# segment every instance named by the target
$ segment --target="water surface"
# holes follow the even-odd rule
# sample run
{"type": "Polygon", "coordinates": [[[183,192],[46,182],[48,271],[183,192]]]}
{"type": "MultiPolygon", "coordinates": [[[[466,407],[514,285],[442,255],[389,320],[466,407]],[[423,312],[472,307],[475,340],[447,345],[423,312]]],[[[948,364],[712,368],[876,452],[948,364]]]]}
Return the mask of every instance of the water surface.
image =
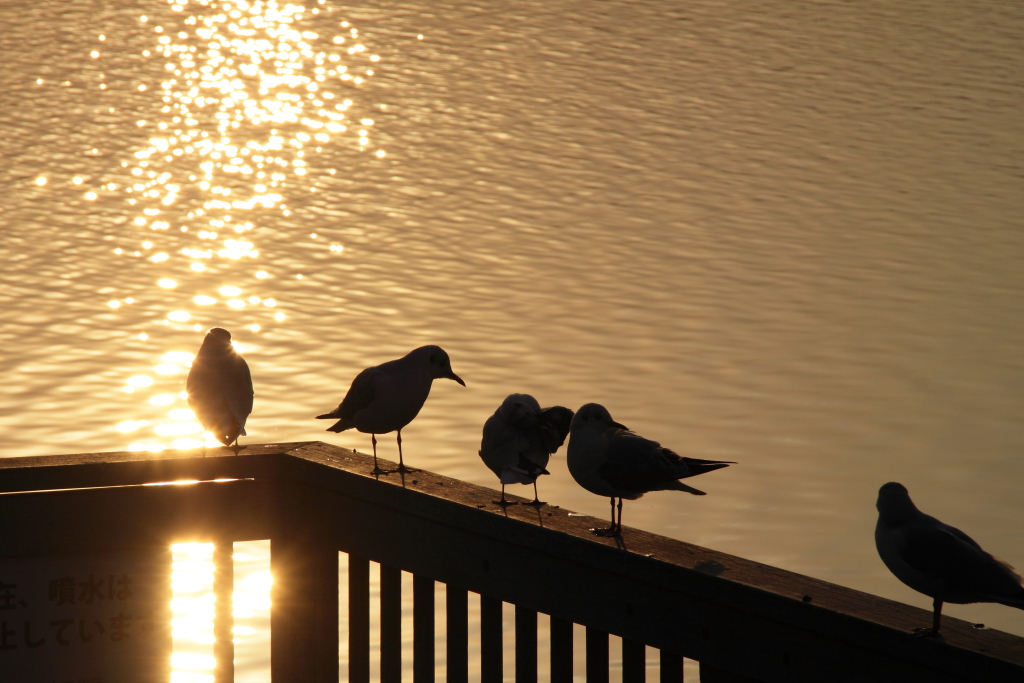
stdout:
{"type": "MultiPolygon", "coordinates": [[[[1024,568],[1024,424],[1024,230],[1023,8],[1012,3],[854,4],[821,2],[793,11],[788,3],[520,2],[357,4],[42,0],[3,4],[0,227],[0,415],[6,456],[191,446],[204,439],[182,399],[188,360],[210,325],[231,329],[254,374],[257,401],[247,429],[252,443],[318,439],[369,451],[365,434],[328,435],[313,417],[338,403],[356,372],[430,342],[444,346],[468,388],[439,380],[419,418],[402,433],[410,464],[489,486],[497,483],[476,456],[483,422],[509,392],[532,392],[544,405],[601,402],[621,423],[688,456],[734,460],[739,464],[701,478],[705,498],[658,492],[625,506],[625,523],[920,606],[931,602],[897,582],[876,557],[872,535],[878,486],[902,481],[922,509],[963,529],[1009,563],[1024,568]]],[[[543,499],[603,518],[608,504],[574,485],[560,452],[540,485],[543,499]]],[[[1024,635],[1024,612],[998,606],[947,606],[946,613],[1024,635]]],[[[385,436],[380,454],[396,457],[393,437],[385,436]]]]}

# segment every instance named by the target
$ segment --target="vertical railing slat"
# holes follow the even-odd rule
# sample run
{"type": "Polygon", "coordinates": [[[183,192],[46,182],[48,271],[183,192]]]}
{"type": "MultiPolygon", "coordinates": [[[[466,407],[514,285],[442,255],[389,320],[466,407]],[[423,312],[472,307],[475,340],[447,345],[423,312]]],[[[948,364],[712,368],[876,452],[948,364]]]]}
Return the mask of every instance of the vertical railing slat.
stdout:
{"type": "Polygon", "coordinates": [[[233,567],[233,543],[229,540],[216,542],[214,552],[214,586],[215,602],[214,635],[215,679],[216,683],[233,683],[234,679],[233,605],[234,576],[233,567]]]}
{"type": "Polygon", "coordinates": [[[515,610],[515,677],[516,683],[537,683],[537,672],[538,664],[537,645],[538,617],[535,611],[516,605],[515,610]]]}
{"type": "Polygon", "coordinates": [[[413,664],[413,683],[435,683],[435,583],[433,579],[415,574],[413,581],[413,635],[414,641],[413,664]]]}
{"type": "Polygon", "coordinates": [[[682,683],[684,674],[683,663],[683,657],[679,655],[663,650],[660,650],[660,683],[682,683]]]}
{"type": "Polygon", "coordinates": [[[622,638],[622,671],[623,683],[645,683],[646,667],[646,651],[644,643],[622,638]]]}
{"type": "Polygon", "coordinates": [[[609,640],[608,633],[592,628],[586,627],[586,683],[609,683],[609,640]]]}
{"type": "Polygon", "coordinates": [[[271,641],[270,645],[271,677],[274,683],[336,683],[339,670],[338,645],[338,552],[330,545],[308,535],[282,532],[271,538],[271,570],[274,580],[271,591],[271,641]]]}
{"type": "Polygon", "coordinates": [[[448,683],[468,683],[468,594],[466,590],[447,585],[446,590],[446,611],[447,627],[446,660],[447,679],[448,683]]]}
{"type": "Polygon", "coordinates": [[[380,564],[380,683],[401,683],[402,666],[401,655],[401,569],[380,564]]]}
{"type": "Polygon", "coordinates": [[[349,602],[349,683],[369,683],[370,675],[370,561],[366,558],[349,554],[348,588],[349,602]]]}
{"type": "Polygon", "coordinates": [[[550,669],[551,683],[573,683],[573,622],[552,616],[550,620],[550,669]]]}
{"type": "Polygon", "coordinates": [[[502,683],[503,677],[503,629],[502,614],[503,602],[499,599],[481,595],[480,599],[481,611],[481,683],[502,683]]]}

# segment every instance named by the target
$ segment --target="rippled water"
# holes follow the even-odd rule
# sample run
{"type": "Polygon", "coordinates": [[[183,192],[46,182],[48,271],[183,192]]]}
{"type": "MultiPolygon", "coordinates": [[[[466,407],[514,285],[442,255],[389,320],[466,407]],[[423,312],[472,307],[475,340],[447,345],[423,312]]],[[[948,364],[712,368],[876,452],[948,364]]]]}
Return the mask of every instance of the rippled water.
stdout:
{"type": "MultiPolygon", "coordinates": [[[[0,263],[0,415],[6,456],[187,446],[202,438],[181,397],[188,360],[211,325],[228,327],[245,352],[257,388],[248,441],[322,440],[369,451],[365,434],[327,434],[313,416],[337,404],[357,371],[429,342],[443,345],[468,388],[439,380],[421,416],[402,435],[410,464],[490,486],[497,483],[476,457],[482,424],[508,392],[533,392],[543,404],[604,403],[618,421],[687,455],[736,460],[738,465],[702,478],[705,499],[659,492],[627,505],[625,523],[925,607],[929,601],[901,585],[878,560],[872,538],[877,487],[901,480],[924,510],[962,528],[995,553],[1024,569],[1024,423],[1024,163],[1023,7],[1010,3],[852,4],[725,3],[585,2],[322,4],[38,0],[2,4],[0,263]]],[[[607,503],[574,486],[560,453],[540,487],[543,498],[604,517],[607,503]]],[[[1000,606],[949,606],[947,613],[1024,635],[1024,613],[1000,606]]],[[[381,455],[395,456],[393,438],[383,437],[381,455]]]]}

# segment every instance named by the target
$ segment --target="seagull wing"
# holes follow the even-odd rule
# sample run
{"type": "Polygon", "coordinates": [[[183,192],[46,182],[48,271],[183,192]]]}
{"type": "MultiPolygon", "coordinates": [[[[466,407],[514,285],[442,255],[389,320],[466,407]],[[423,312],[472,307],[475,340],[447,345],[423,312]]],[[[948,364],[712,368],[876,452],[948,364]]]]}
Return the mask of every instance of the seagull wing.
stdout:
{"type": "Polygon", "coordinates": [[[626,430],[615,430],[607,432],[608,456],[606,461],[599,469],[599,473],[611,485],[632,491],[682,490],[697,495],[705,495],[700,491],[677,480],[698,475],[728,466],[730,462],[685,458],[653,441],[626,430]]]}
{"type": "Polygon", "coordinates": [[[958,595],[977,596],[979,601],[997,601],[998,597],[1022,599],[1021,577],[1007,565],[983,550],[968,534],[924,514],[924,520],[904,526],[900,554],[903,560],[916,570],[944,584],[947,592],[958,595]]]}
{"type": "Polygon", "coordinates": [[[224,381],[224,397],[230,411],[239,425],[241,434],[245,434],[244,426],[253,406],[254,393],[250,370],[245,360],[239,354],[234,354],[224,381]]]}
{"type": "Polygon", "coordinates": [[[497,411],[485,422],[479,454],[484,462],[499,478],[503,470],[517,465],[519,460],[518,436],[514,429],[508,426],[499,414],[497,411]]]}
{"type": "Polygon", "coordinates": [[[373,401],[376,396],[376,380],[385,375],[378,366],[365,369],[359,373],[353,381],[345,397],[335,410],[329,413],[321,415],[316,419],[340,418],[350,424],[345,429],[351,428],[351,423],[356,413],[368,407],[373,401]]]}

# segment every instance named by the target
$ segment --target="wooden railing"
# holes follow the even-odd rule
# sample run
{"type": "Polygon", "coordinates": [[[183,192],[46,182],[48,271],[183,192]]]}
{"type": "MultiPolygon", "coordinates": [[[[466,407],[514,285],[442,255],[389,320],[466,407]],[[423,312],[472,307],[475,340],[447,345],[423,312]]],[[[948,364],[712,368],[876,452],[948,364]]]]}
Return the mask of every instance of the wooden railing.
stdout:
{"type": "Polygon", "coordinates": [[[424,471],[373,477],[371,457],[317,442],[249,447],[237,456],[228,450],[0,458],[0,558],[164,547],[183,538],[217,542],[217,683],[232,681],[230,542],[270,538],[274,583],[271,612],[271,669],[273,683],[335,683],[343,673],[351,683],[370,682],[370,562],[380,564],[380,683],[399,683],[402,677],[401,572],[413,573],[413,683],[435,683],[435,639],[444,639],[448,683],[468,683],[470,638],[479,638],[481,683],[499,683],[504,675],[502,603],[515,605],[515,678],[518,683],[537,682],[539,618],[549,619],[550,681],[567,683],[584,672],[573,671],[573,623],[586,627],[586,683],[606,683],[609,678],[609,633],[621,637],[622,683],[645,681],[645,647],[659,648],[661,683],[682,681],[684,656],[699,661],[703,683],[722,681],[1024,681],[1024,639],[947,617],[943,623],[946,642],[915,638],[909,631],[930,621],[928,611],[628,527],[620,539],[596,538],[588,529],[600,522],[560,508],[517,506],[504,510],[492,503],[497,492],[424,471]],[[347,663],[339,664],[339,552],[348,554],[347,663]],[[435,582],[445,583],[446,633],[435,633],[435,582]],[[469,594],[480,596],[480,633],[469,633],[469,594]],[[191,486],[141,486],[148,483],[187,479],[205,481],[191,486]]]}

